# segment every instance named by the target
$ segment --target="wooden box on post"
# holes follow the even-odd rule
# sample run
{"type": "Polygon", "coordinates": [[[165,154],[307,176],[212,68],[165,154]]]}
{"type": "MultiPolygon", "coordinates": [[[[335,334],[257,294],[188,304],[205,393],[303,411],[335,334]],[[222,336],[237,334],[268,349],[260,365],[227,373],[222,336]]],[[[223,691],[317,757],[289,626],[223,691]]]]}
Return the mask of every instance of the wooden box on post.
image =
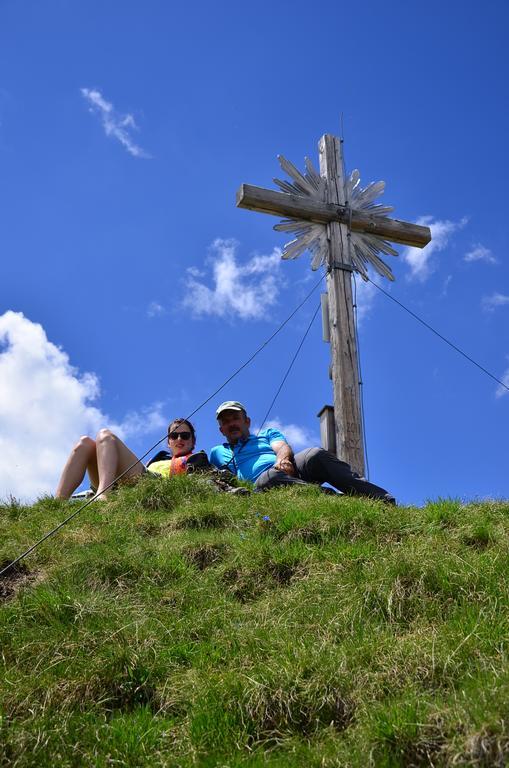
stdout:
{"type": "Polygon", "coordinates": [[[330,405],[324,405],[317,415],[320,420],[320,426],[321,446],[335,455],[336,453],[336,433],[334,415],[334,407],[330,405]]]}

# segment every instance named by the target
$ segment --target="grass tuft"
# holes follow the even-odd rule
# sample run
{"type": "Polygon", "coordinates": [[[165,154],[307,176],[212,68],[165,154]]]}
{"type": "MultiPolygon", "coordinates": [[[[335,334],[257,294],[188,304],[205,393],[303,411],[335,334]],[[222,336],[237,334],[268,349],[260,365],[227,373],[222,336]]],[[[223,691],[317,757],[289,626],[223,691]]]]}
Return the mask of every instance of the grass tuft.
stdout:
{"type": "Polygon", "coordinates": [[[489,728],[484,728],[482,732],[474,735],[469,740],[465,754],[458,757],[457,764],[478,766],[484,768],[489,768],[507,765],[509,760],[509,735],[492,732],[489,728]]]}

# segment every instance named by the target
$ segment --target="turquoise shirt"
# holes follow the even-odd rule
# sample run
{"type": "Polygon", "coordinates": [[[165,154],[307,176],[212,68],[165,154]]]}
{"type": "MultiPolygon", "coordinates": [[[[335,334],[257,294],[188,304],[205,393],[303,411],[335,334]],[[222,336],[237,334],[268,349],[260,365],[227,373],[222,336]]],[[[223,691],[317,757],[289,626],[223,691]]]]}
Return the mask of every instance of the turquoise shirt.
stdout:
{"type": "Polygon", "coordinates": [[[276,460],[276,456],[270,444],[276,441],[287,442],[285,436],[276,429],[269,428],[256,435],[250,435],[247,440],[239,441],[234,447],[227,443],[216,446],[211,450],[210,463],[219,468],[227,468],[240,479],[254,481],[266,470],[272,467],[276,460]]]}

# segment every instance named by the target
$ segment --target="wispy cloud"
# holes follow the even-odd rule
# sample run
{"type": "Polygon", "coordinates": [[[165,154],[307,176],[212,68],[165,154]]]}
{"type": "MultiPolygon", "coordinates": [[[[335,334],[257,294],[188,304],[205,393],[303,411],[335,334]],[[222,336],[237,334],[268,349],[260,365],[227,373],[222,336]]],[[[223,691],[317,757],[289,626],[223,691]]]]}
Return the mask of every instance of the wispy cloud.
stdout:
{"type": "Polygon", "coordinates": [[[147,317],[152,318],[159,317],[167,313],[165,307],[155,300],[149,303],[147,310],[147,317]]]}
{"type": "Polygon", "coordinates": [[[7,311],[0,318],[0,456],[0,499],[11,494],[21,499],[32,499],[40,495],[53,492],[69,451],[80,435],[87,434],[94,436],[101,427],[110,427],[123,439],[138,437],[158,429],[163,432],[167,422],[162,412],[162,403],[156,403],[140,410],[131,412],[120,422],[113,420],[96,405],[100,394],[99,378],[93,373],[81,374],[71,365],[67,354],[49,341],[42,326],[15,312],[7,311]]]}
{"type": "Polygon", "coordinates": [[[476,243],[478,244],[473,245],[470,251],[467,252],[464,257],[464,261],[468,262],[481,261],[494,264],[497,263],[497,260],[489,249],[480,243],[476,243]]]}
{"type": "Polygon", "coordinates": [[[422,249],[414,247],[409,247],[405,248],[402,254],[402,260],[408,264],[410,268],[410,272],[409,279],[423,282],[429,278],[436,268],[436,262],[434,258],[436,253],[444,250],[448,244],[452,234],[465,226],[468,220],[466,217],[457,222],[446,220],[435,220],[430,216],[424,216],[417,219],[417,224],[429,226],[431,230],[432,239],[430,243],[422,249]]]}
{"type": "Polygon", "coordinates": [[[150,159],[151,155],[134,142],[130,132],[138,129],[132,114],[128,113],[124,115],[117,112],[112,103],[107,101],[98,89],[81,88],[81,93],[89,105],[90,112],[97,114],[100,119],[107,136],[112,137],[118,140],[128,153],[137,158],[150,159]]]}
{"type": "Polygon", "coordinates": [[[283,433],[294,450],[300,450],[304,448],[320,445],[320,438],[312,431],[305,427],[290,423],[284,424],[277,418],[267,422],[264,428],[270,427],[278,430],[283,433]]]}
{"type": "Polygon", "coordinates": [[[168,418],[163,414],[164,403],[160,402],[156,402],[137,411],[129,411],[119,424],[110,424],[111,429],[123,440],[137,438],[155,431],[156,430],[164,430],[168,422],[168,418]]]}
{"type": "Polygon", "coordinates": [[[500,378],[505,386],[499,385],[495,393],[496,397],[499,398],[505,396],[509,394],[509,368],[507,368],[500,378]]]}
{"type": "Polygon", "coordinates": [[[206,273],[193,267],[188,268],[185,281],[186,289],[186,296],[183,303],[195,317],[209,315],[221,317],[233,316],[243,319],[258,319],[264,317],[267,309],[276,303],[280,289],[281,279],[279,269],[281,261],[281,251],[276,247],[270,255],[254,255],[247,262],[239,263],[236,258],[238,243],[234,240],[216,239],[211,247],[211,255],[206,262],[210,267],[212,287],[205,283],[206,273]]]}
{"type": "Polygon", "coordinates": [[[501,293],[496,292],[489,296],[484,296],[481,301],[481,305],[483,310],[488,312],[492,312],[496,309],[502,306],[509,304],[509,296],[501,293]]]}
{"type": "Polygon", "coordinates": [[[356,276],[356,290],[355,294],[357,307],[357,316],[359,324],[363,322],[367,316],[372,310],[376,295],[379,293],[374,283],[378,283],[378,278],[373,276],[368,283],[356,276]]]}
{"type": "Polygon", "coordinates": [[[445,279],[443,282],[442,289],[440,296],[441,298],[445,298],[447,296],[450,284],[452,280],[453,279],[451,274],[449,274],[445,279]]]}

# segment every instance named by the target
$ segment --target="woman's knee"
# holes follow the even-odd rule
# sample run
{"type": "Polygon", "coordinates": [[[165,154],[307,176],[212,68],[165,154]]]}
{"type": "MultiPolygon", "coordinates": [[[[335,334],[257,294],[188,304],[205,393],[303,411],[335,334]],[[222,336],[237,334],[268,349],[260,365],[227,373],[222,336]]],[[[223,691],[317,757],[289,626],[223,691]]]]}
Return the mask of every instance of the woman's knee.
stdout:
{"type": "Polygon", "coordinates": [[[73,452],[86,453],[92,453],[95,451],[96,445],[95,441],[88,436],[84,435],[79,438],[73,449],[73,452]]]}
{"type": "Polygon", "coordinates": [[[103,427],[98,433],[96,437],[96,444],[104,444],[110,442],[114,442],[118,441],[118,437],[109,429],[103,427]]]}

